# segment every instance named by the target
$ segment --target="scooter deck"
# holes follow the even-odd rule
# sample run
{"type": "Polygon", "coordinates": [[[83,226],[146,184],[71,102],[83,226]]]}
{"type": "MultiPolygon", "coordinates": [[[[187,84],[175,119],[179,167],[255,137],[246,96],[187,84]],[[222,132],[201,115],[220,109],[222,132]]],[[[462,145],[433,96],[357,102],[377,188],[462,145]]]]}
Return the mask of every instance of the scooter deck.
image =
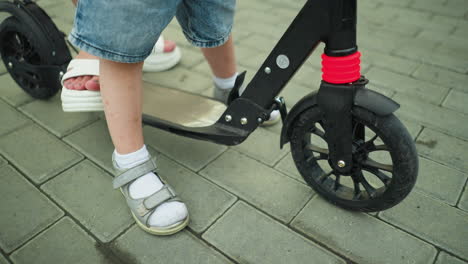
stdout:
{"type": "Polygon", "coordinates": [[[143,82],[143,113],[161,120],[165,120],[185,127],[206,127],[214,125],[227,108],[223,103],[214,100],[210,98],[199,95],[195,95],[187,92],[158,86],[147,82],[143,82]]]}

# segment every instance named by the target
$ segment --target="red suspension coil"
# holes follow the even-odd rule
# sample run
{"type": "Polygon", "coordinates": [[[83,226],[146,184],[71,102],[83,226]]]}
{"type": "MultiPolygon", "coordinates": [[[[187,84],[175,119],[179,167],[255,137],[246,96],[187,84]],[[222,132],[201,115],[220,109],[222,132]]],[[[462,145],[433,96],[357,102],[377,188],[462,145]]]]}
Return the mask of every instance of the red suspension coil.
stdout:
{"type": "Polygon", "coordinates": [[[347,56],[337,57],[332,57],[322,54],[322,79],[328,83],[339,84],[350,83],[356,81],[360,78],[360,59],[361,53],[357,52],[347,56]]]}

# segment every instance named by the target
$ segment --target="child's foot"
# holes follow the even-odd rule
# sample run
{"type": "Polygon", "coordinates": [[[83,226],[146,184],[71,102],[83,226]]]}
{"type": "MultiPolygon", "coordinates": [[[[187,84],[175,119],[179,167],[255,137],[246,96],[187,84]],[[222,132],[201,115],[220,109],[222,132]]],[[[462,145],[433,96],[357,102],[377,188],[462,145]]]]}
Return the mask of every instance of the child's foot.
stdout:
{"type": "Polygon", "coordinates": [[[189,219],[186,205],[178,199],[172,188],[160,180],[160,178],[153,172],[156,168],[155,160],[150,160],[150,155],[144,145],[141,149],[129,154],[122,155],[115,152],[113,153],[114,166],[124,172],[114,178],[114,188],[120,188],[125,197],[133,215],[139,226],[147,232],[157,235],[170,235],[184,228],[188,223],[189,219]]]}

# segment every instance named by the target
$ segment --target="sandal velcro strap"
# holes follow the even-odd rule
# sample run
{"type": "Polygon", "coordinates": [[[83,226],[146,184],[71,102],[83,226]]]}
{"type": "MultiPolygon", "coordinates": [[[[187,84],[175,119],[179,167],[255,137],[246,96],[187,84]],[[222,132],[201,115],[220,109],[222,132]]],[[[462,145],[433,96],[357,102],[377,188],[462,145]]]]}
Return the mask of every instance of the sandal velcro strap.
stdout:
{"type": "Polygon", "coordinates": [[[164,185],[161,189],[145,199],[144,200],[142,204],[138,207],[136,211],[140,216],[144,216],[145,215],[153,209],[166,202],[170,200],[178,200],[176,195],[174,191],[170,186],[166,185],[164,185]]]}
{"type": "Polygon", "coordinates": [[[132,168],[125,171],[121,174],[117,176],[113,179],[113,188],[116,189],[121,187],[146,174],[152,172],[157,169],[155,157],[137,166],[132,168]]]}

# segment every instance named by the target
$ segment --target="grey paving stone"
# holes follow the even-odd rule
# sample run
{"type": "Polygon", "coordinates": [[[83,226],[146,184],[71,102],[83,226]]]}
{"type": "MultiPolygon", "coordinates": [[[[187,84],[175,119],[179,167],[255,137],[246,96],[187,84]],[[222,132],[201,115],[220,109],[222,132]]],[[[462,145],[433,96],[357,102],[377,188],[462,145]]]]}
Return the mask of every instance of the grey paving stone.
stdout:
{"type": "Polygon", "coordinates": [[[453,206],[455,206],[460,195],[463,190],[464,185],[467,179],[468,175],[453,169],[437,163],[422,157],[419,158],[419,176],[416,184],[416,188],[431,196],[441,200],[453,206]]]}
{"type": "MultiPolygon", "coordinates": [[[[373,65],[380,67],[378,68],[389,70],[404,75],[408,75],[415,71],[421,63],[406,59],[393,56],[370,50],[367,50],[362,52],[361,62],[364,62],[373,65]]],[[[368,75],[366,72],[366,77],[370,78],[372,82],[372,75],[368,75]]]]}
{"type": "Polygon", "coordinates": [[[0,136],[15,130],[29,123],[32,123],[27,118],[15,109],[11,107],[7,104],[4,102],[0,100],[0,112],[2,113],[0,116],[0,136]]]}
{"type": "Polygon", "coordinates": [[[287,148],[280,149],[280,138],[278,134],[265,130],[257,129],[241,144],[232,148],[245,154],[270,166],[272,166],[282,158],[287,152],[287,148]]]}
{"type": "Polygon", "coordinates": [[[467,108],[468,100],[468,93],[460,92],[455,90],[451,90],[445,101],[444,100],[443,106],[462,113],[468,114],[468,106],[467,108]]]}
{"type": "Polygon", "coordinates": [[[162,155],[158,157],[158,165],[159,167],[158,174],[170,184],[185,203],[189,209],[190,219],[189,227],[197,233],[202,233],[238,199],[236,197],[196,174],[186,169],[167,158],[162,155]]]}
{"type": "MultiPolygon", "coordinates": [[[[46,8],[46,10],[52,6],[65,3],[66,2],[68,1],[64,0],[38,0],[37,3],[41,8],[46,8]]],[[[70,0],[69,2],[71,2],[70,0]]]]}
{"type": "Polygon", "coordinates": [[[94,112],[64,112],[61,105],[60,94],[58,94],[49,100],[37,100],[28,104],[24,105],[19,108],[22,112],[32,118],[36,122],[57,136],[62,137],[98,119],[99,117],[98,113],[94,112]]]}
{"type": "Polygon", "coordinates": [[[64,172],[42,186],[41,188],[47,193],[75,218],[87,229],[91,231],[101,242],[108,242],[112,240],[132,224],[134,221],[127,207],[125,200],[119,190],[112,189],[112,177],[101,169],[97,167],[89,161],[85,160],[64,172]]]}
{"type": "Polygon", "coordinates": [[[403,42],[401,47],[396,47],[394,51],[396,55],[422,62],[426,64],[440,66],[457,72],[464,73],[468,70],[468,63],[465,58],[458,56],[454,56],[447,52],[442,52],[437,48],[441,45],[439,43],[426,39],[415,39],[410,42],[403,42]],[[431,52],[436,50],[439,52],[431,52]]]}
{"type": "Polygon", "coordinates": [[[387,224],[373,217],[366,214],[347,211],[334,206],[317,196],[315,196],[306,206],[292,222],[292,226],[311,237],[358,263],[367,263],[371,264],[376,263],[431,263],[435,258],[437,251],[433,246],[418,239],[387,224]]]}
{"type": "Polygon", "coordinates": [[[414,77],[421,80],[425,80],[429,82],[442,85],[445,87],[454,88],[460,91],[468,92],[468,87],[465,85],[468,81],[468,75],[455,72],[440,67],[428,65],[420,65],[416,71],[413,74],[414,77]]]}
{"type": "Polygon", "coordinates": [[[358,43],[360,50],[364,52],[364,54],[366,50],[373,50],[381,52],[385,54],[389,54],[393,50],[401,46],[405,39],[398,34],[390,32],[384,32],[380,30],[374,30],[376,29],[368,30],[362,30],[362,26],[357,34],[358,43]]]}
{"type": "Polygon", "coordinates": [[[450,6],[439,4],[427,4],[426,2],[422,1],[416,1],[410,6],[413,8],[430,12],[441,15],[445,15],[453,17],[463,17],[463,16],[468,10],[465,6],[450,6]]]}
{"type": "Polygon", "coordinates": [[[468,172],[468,164],[466,161],[468,158],[468,142],[458,139],[436,131],[425,128],[417,139],[416,144],[419,154],[438,161],[451,167],[455,168],[464,172],[468,172]]]}
{"type": "Polygon", "coordinates": [[[464,139],[468,139],[468,126],[464,125],[468,123],[468,116],[458,112],[431,104],[420,101],[417,98],[397,93],[392,99],[399,103],[401,107],[396,113],[397,116],[430,128],[435,128],[448,134],[456,136],[464,139]]]}
{"type": "Polygon", "coordinates": [[[100,252],[96,243],[90,236],[69,218],[65,217],[52,226],[46,231],[27,243],[27,244],[12,254],[11,257],[14,262],[19,264],[26,263],[48,264],[51,263],[68,263],[72,264],[87,263],[100,263],[104,264],[116,263],[115,260],[107,256],[100,252]]]}
{"type": "Polygon", "coordinates": [[[420,28],[425,28],[429,29],[435,33],[436,31],[440,34],[447,34],[454,31],[455,25],[440,23],[431,19],[431,14],[427,12],[422,12],[409,9],[395,8],[395,10],[400,10],[398,11],[402,13],[394,20],[398,23],[400,23],[403,25],[407,24],[408,25],[416,26],[420,28]]]}
{"type": "Polygon", "coordinates": [[[0,199],[0,225],[2,226],[0,234],[0,247],[6,252],[10,252],[25,242],[58,219],[63,215],[62,211],[10,166],[5,166],[1,168],[0,179],[0,192],[2,195],[2,199],[0,199]]]}
{"type": "Polygon", "coordinates": [[[0,158],[0,167],[6,165],[7,163],[7,161],[1,157],[0,158]]]}
{"type": "Polygon", "coordinates": [[[302,176],[301,176],[294,163],[291,153],[288,153],[275,167],[275,169],[291,177],[292,178],[297,180],[305,184],[307,184],[306,183],[302,176]]]}
{"type": "MultiPolygon", "coordinates": [[[[71,21],[68,19],[67,19],[60,17],[57,17],[53,18],[53,20],[54,24],[55,23],[59,30],[63,32],[68,36],[71,31],[73,27],[73,21],[71,21]]],[[[72,57],[74,57],[76,53],[75,53],[73,49],[69,48],[70,53],[71,51],[72,57]]]]}
{"type": "Polygon", "coordinates": [[[104,168],[109,172],[116,173],[116,169],[115,171],[112,164],[111,156],[114,150],[111,138],[108,131],[107,125],[105,120],[100,120],[92,124],[79,130],[72,134],[64,138],[64,141],[68,143],[77,149],[87,157],[96,163],[100,166],[104,168]]]}
{"type": "Polygon", "coordinates": [[[228,150],[216,160],[207,166],[200,174],[243,199],[244,199],[284,222],[289,222],[309,199],[314,193],[311,188],[287,177],[264,165],[232,150],[228,150]]]}
{"type": "Polygon", "coordinates": [[[170,236],[156,236],[148,234],[136,226],[134,226],[116,240],[111,247],[114,253],[125,263],[138,263],[142,264],[151,263],[183,263],[204,264],[231,263],[230,261],[200,240],[185,230],[170,236]]]}
{"type": "MultiPolygon", "coordinates": [[[[114,147],[107,128],[106,122],[103,120],[98,121],[73,133],[63,139],[91,160],[109,172],[114,175],[118,172],[113,168],[111,156],[114,150],[114,147]]],[[[152,147],[148,147],[149,152],[153,155],[157,153],[152,147]]]]}
{"type": "Polygon", "coordinates": [[[180,67],[176,67],[169,71],[154,73],[143,73],[143,79],[148,82],[165,87],[178,89],[193,93],[200,92],[209,88],[213,87],[212,79],[205,76],[201,74],[196,74],[192,72],[187,69],[180,67]]]}
{"type": "Polygon", "coordinates": [[[467,258],[468,254],[468,249],[466,246],[466,239],[468,236],[468,215],[467,213],[430,198],[415,191],[413,191],[402,203],[379,214],[379,217],[391,223],[448,251],[462,257],[467,258]]]}
{"type": "Polygon", "coordinates": [[[191,68],[196,65],[200,63],[205,60],[204,59],[203,54],[198,50],[199,51],[194,51],[194,50],[182,47],[180,47],[182,55],[179,65],[187,68],[191,68]]]}
{"type": "Polygon", "coordinates": [[[29,178],[36,183],[41,183],[78,162],[83,158],[80,154],[62,142],[36,125],[29,125],[0,138],[0,152],[14,165],[24,173],[29,178]]]}
{"type": "Polygon", "coordinates": [[[8,262],[6,258],[1,254],[0,255],[0,264],[8,264],[11,262],[8,262]]]}
{"type": "Polygon", "coordinates": [[[210,142],[192,139],[180,136],[149,126],[145,126],[143,129],[146,143],[160,152],[169,157],[186,166],[192,170],[197,171],[201,169],[227,149],[227,147],[222,145],[218,145],[210,142]]]}
{"type": "MultiPolygon", "coordinates": [[[[7,71],[3,62],[3,60],[0,60],[0,74],[3,74],[7,72],[7,71]]],[[[0,16],[0,21],[4,21],[3,20],[0,16]]]]}
{"type": "Polygon", "coordinates": [[[289,25],[289,22],[282,21],[278,21],[278,23],[273,24],[265,22],[260,19],[255,17],[249,18],[251,19],[238,22],[236,26],[239,30],[248,32],[253,33],[257,33],[266,35],[272,37],[278,37],[283,35],[289,25]],[[254,28],[251,24],[255,24],[254,28]]]}
{"type": "Polygon", "coordinates": [[[466,264],[467,262],[452,256],[443,251],[441,251],[437,259],[437,262],[434,264],[466,264]]]}
{"type": "Polygon", "coordinates": [[[301,236],[290,229],[253,208],[242,202],[238,202],[219,220],[206,232],[203,236],[208,242],[225,253],[239,263],[266,263],[270,264],[297,263],[312,263],[345,263],[345,261],[301,236]]]}
{"type": "Polygon", "coordinates": [[[377,67],[372,67],[366,74],[370,79],[371,84],[382,87],[391,89],[401,93],[416,96],[421,100],[424,100],[434,104],[439,104],[447,93],[448,89],[447,87],[442,87],[434,85],[428,82],[417,80],[406,76],[381,69],[377,67]]]}
{"type": "Polygon", "coordinates": [[[462,196],[458,205],[459,208],[468,212],[468,188],[465,188],[465,190],[462,195],[462,196]]]}
{"type": "Polygon", "coordinates": [[[58,17],[69,23],[73,23],[75,15],[75,8],[72,3],[72,1],[62,1],[61,3],[47,8],[47,12],[49,16],[54,18],[58,17]]]}

